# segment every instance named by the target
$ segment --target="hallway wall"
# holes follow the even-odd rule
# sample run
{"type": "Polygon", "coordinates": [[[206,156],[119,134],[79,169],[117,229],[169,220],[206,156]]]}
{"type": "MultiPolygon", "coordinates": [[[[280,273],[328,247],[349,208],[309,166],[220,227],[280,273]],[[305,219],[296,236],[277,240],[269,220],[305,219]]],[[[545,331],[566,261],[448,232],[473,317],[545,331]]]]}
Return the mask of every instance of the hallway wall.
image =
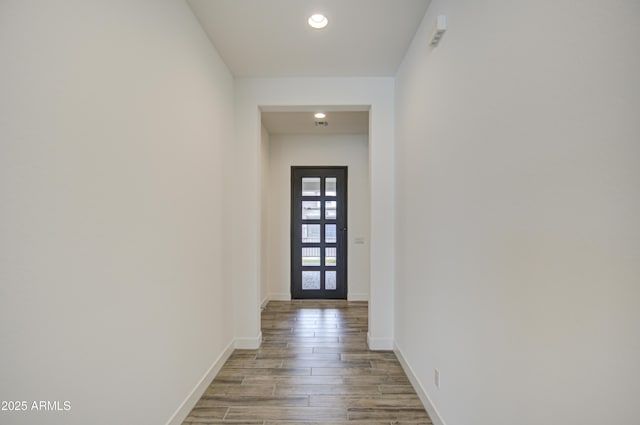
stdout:
{"type": "Polygon", "coordinates": [[[370,218],[368,152],[368,135],[283,135],[273,134],[270,139],[269,164],[269,179],[265,190],[268,195],[269,239],[268,254],[269,272],[268,277],[271,299],[290,299],[291,275],[290,249],[291,209],[291,166],[322,165],[348,166],[348,245],[348,300],[369,300],[369,273],[370,267],[369,252],[370,218]],[[355,244],[355,237],[364,238],[364,244],[355,244]]]}
{"type": "Polygon", "coordinates": [[[0,2],[0,293],[0,400],[70,401],[70,412],[0,412],[0,423],[18,425],[133,424],[164,425],[202,377],[233,340],[232,287],[222,280],[225,261],[223,225],[225,145],[233,140],[233,78],[212,47],[184,1],[7,1],[0,2]]]}
{"type": "Polygon", "coordinates": [[[261,173],[261,208],[260,227],[261,231],[260,240],[260,267],[261,271],[260,278],[260,287],[259,302],[262,305],[269,300],[271,291],[269,283],[269,277],[272,267],[270,263],[270,235],[271,231],[269,223],[269,216],[270,190],[270,136],[266,128],[262,124],[261,129],[260,149],[261,161],[260,167],[261,173]]]}
{"type": "Polygon", "coordinates": [[[434,0],[396,78],[396,283],[395,334],[398,347],[447,425],[638,424],[637,397],[640,392],[640,225],[640,119],[640,25],[640,3],[631,0],[530,2],[434,0]],[[429,37],[438,14],[448,15],[449,28],[437,48],[428,47],[429,37]],[[441,388],[434,387],[435,368],[440,371],[441,388]]]}

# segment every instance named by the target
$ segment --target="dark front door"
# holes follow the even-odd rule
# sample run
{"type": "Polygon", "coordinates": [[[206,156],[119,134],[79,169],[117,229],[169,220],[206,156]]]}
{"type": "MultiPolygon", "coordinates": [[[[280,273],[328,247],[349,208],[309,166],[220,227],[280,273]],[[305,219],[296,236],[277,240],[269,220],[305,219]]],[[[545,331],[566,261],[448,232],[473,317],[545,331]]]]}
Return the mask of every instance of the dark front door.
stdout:
{"type": "Polygon", "coordinates": [[[291,277],[292,287],[291,291],[293,299],[347,299],[347,167],[292,167],[291,220],[291,277]]]}

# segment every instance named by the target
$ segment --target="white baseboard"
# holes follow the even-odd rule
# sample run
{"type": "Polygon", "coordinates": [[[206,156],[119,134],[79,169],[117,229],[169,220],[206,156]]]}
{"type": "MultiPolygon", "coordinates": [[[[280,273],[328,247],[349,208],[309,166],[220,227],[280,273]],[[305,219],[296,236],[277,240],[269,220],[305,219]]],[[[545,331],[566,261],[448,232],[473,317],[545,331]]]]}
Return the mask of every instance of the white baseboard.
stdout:
{"type": "Polygon", "coordinates": [[[393,339],[380,338],[372,337],[369,332],[367,335],[367,342],[369,349],[373,351],[392,350],[394,349],[394,343],[393,339]]]}
{"type": "Polygon", "coordinates": [[[267,296],[262,300],[261,305],[261,309],[264,309],[270,300],[269,296],[267,296]]]}
{"type": "Polygon", "coordinates": [[[216,359],[187,397],[181,404],[176,411],[167,422],[166,425],[181,425],[201,397],[204,392],[211,382],[215,377],[234,350],[234,341],[232,341],[216,359]]]}
{"type": "Polygon", "coordinates": [[[351,301],[369,301],[369,294],[365,293],[349,293],[348,296],[348,300],[351,301]]]}
{"type": "Polygon", "coordinates": [[[413,370],[406,360],[400,348],[394,343],[394,352],[415,390],[422,402],[434,425],[446,425],[440,414],[420,381],[417,377],[413,370]]]}
{"type": "Polygon", "coordinates": [[[260,333],[255,337],[236,337],[235,342],[235,349],[257,349],[260,347],[262,340],[262,332],[258,332],[260,333]]]}
{"type": "Polygon", "coordinates": [[[273,293],[269,294],[269,298],[270,300],[281,301],[290,301],[291,299],[291,294],[287,292],[288,293],[273,293]]]}

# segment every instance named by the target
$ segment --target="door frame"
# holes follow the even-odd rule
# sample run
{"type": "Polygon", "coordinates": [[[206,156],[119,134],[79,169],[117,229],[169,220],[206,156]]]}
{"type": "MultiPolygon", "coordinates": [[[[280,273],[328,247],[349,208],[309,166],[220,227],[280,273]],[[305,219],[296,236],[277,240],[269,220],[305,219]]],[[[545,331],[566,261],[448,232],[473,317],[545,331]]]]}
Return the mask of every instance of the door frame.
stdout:
{"type": "MultiPolygon", "coordinates": [[[[295,287],[295,276],[297,268],[293,261],[296,246],[293,242],[293,237],[295,230],[295,222],[294,220],[295,208],[293,201],[294,187],[296,183],[294,174],[296,170],[314,170],[316,169],[329,170],[335,169],[344,172],[344,188],[342,195],[339,191],[336,197],[339,206],[342,203],[344,212],[344,222],[342,227],[336,220],[336,247],[340,247],[337,253],[337,260],[343,269],[342,273],[337,273],[337,280],[342,275],[342,290],[330,291],[322,290],[322,296],[319,296],[315,299],[342,299],[347,300],[348,292],[348,254],[347,250],[348,242],[348,166],[291,166],[290,206],[290,233],[289,237],[290,247],[290,283],[291,299],[307,299],[302,296],[302,288],[298,291],[295,287]]],[[[324,229],[320,231],[324,234],[324,229]]]]}

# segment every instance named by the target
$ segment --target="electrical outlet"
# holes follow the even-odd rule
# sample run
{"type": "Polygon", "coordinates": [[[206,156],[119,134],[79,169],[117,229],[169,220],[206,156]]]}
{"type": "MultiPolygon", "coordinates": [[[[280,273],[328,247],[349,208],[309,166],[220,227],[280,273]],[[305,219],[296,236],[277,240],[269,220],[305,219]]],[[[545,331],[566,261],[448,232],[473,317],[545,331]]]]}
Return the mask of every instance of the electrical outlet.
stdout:
{"type": "Polygon", "coordinates": [[[438,369],[434,369],[434,382],[437,389],[440,389],[440,373],[438,369]]]}

